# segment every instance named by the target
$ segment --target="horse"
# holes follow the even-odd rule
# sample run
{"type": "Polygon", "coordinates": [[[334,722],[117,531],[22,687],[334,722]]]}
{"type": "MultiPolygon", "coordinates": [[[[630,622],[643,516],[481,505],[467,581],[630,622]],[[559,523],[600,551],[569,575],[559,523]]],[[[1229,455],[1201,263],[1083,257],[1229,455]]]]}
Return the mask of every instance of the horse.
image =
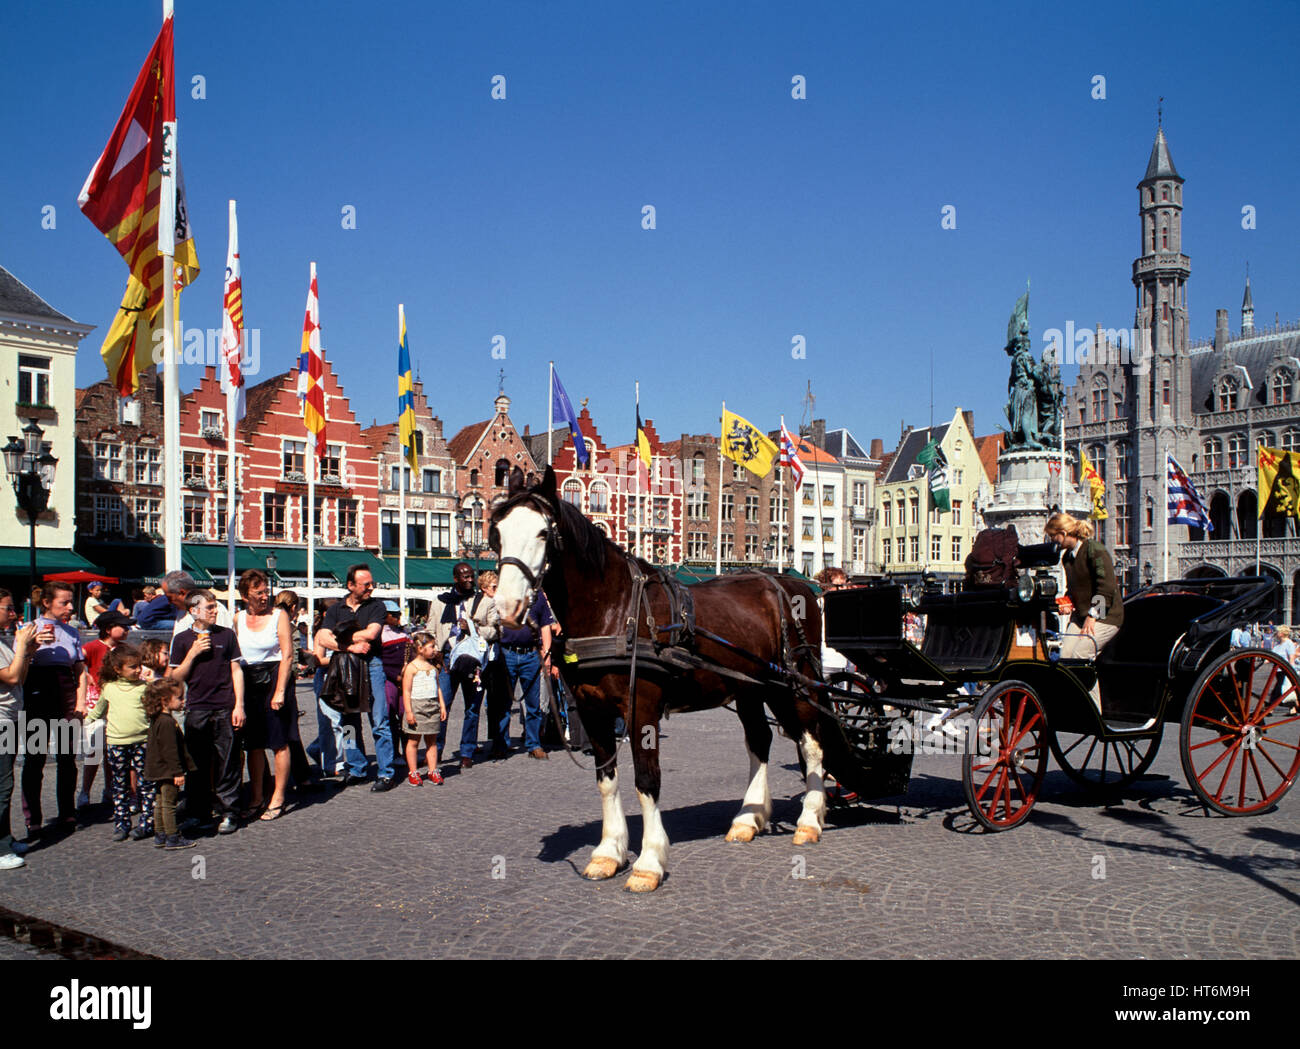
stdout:
{"type": "Polygon", "coordinates": [[[495,600],[503,621],[512,626],[524,621],[541,585],[570,648],[560,666],[592,746],[602,807],[602,835],[583,873],[590,880],[611,879],[627,865],[628,830],[618,790],[616,718],[622,718],[632,751],[636,790],[643,817],[643,843],[624,888],[637,893],[657,890],[668,872],[669,844],[660,815],[659,721],[666,714],[711,709],[733,701],[744,730],[750,774],[742,805],[725,836],[728,842],[750,842],[770,824],[772,805],[766,774],[772,734],[764,712],[765,704],[785,733],[797,741],[806,791],[793,839],[795,846],[819,842],[825,822],[826,806],[821,725],[809,687],[820,682],[821,623],[813,590],[798,580],[756,572],[727,575],[684,588],[647,562],[629,555],[570,503],[558,499],[554,471],[548,466],[540,482],[527,487],[517,467],[511,474],[506,497],[492,510],[489,543],[497,554],[499,580],[495,600]],[[663,645],[664,633],[681,640],[691,604],[696,632],[680,663],[665,667],[646,644],[663,645]],[[609,650],[634,636],[639,642],[640,661],[634,690],[630,658],[586,658],[578,654],[595,638],[609,650]]]}

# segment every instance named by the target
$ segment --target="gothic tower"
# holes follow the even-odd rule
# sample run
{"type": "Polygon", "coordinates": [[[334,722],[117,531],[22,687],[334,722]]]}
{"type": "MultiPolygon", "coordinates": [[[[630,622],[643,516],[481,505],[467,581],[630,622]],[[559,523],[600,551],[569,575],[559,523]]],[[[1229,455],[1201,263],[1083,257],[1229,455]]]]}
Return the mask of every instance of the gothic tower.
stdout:
{"type": "Polygon", "coordinates": [[[1190,368],[1187,355],[1188,335],[1186,284],[1190,271],[1190,259],[1181,252],[1182,180],[1173,165],[1163,128],[1159,126],[1144,178],[1138,184],[1141,225],[1141,254],[1133,263],[1132,278],[1137,294],[1135,328],[1150,350],[1153,362],[1145,382],[1137,383],[1138,426],[1157,427],[1190,418],[1190,368]]]}

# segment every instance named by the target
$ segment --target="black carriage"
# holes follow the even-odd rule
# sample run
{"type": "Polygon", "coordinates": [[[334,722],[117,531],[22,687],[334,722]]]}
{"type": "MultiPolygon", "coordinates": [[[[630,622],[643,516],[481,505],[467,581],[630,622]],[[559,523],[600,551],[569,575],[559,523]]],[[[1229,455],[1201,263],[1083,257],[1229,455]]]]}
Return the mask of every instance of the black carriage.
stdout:
{"type": "Polygon", "coordinates": [[[972,814],[988,830],[1005,830],[1025,821],[1039,795],[1051,752],[1070,779],[1098,791],[1115,791],[1142,775],[1157,754],[1166,722],[1180,724],[1179,749],[1187,782],[1205,807],[1225,815],[1261,813],[1278,802],[1300,773],[1300,677],[1284,659],[1265,649],[1229,647],[1232,629],[1267,618],[1276,606],[1276,584],[1267,578],[1223,578],[1168,581],[1145,588],[1126,599],[1123,626],[1096,658],[1062,659],[1058,656],[1055,581],[1046,570],[1021,572],[1013,585],[976,588],[955,594],[913,593],[895,584],[825,594],[825,641],[857,667],[831,676],[822,710],[834,743],[827,746],[827,767],[844,788],[867,800],[904,792],[914,752],[932,737],[942,750],[961,752],[963,789],[972,814]],[[905,639],[901,621],[909,609],[926,618],[925,638],[919,646],[905,639]],[[918,731],[924,718],[931,723],[925,737],[918,731]],[[1100,710],[1090,694],[1099,685],[1100,710]]]}

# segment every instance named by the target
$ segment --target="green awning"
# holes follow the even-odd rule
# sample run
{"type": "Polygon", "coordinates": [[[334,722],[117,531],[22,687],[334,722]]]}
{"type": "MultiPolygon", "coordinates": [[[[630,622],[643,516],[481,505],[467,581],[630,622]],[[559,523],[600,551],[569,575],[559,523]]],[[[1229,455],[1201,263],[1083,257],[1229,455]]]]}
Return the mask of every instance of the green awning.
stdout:
{"type": "MultiPolygon", "coordinates": [[[[82,540],[79,544],[81,553],[96,564],[113,566],[111,573],[125,583],[156,582],[165,575],[165,548],[160,544],[104,541],[100,542],[82,540]]],[[[182,566],[201,584],[206,586],[213,582],[209,573],[186,558],[183,546],[182,555],[182,566]]],[[[224,559],[221,570],[224,575],[224,559]]]]}
{"type": "MultiPolygon", "coordinates": [[[[476,575],[481,571],[496,568],[495,558],[466,559],[458,558],[408,558],[406,562],[406,583],[409,588],[441,588],[453,586],[453,568],[463,560],[474,566],[476,575]]],[[[389,558],[388,563],[396,576],[398,566],[396,558],[389,558]]]]}
{"type": "MultiPolygon", "coordinates": [[[[368,551],[359,549],[330,549],[317,551],[315,555],[317,576],[325,571],[332,575],[340,586],[345,586],[348,569],[355,564],[364,564],[369,567],[377,587],[388,586],[390,577],[395,585],[396,579],[395,570],[390,571],[384,561],[368,551]]],[[[305,564],[301,574],[305,575],[305,564]]]]}
{"type": "MultiPolygon", "coordinates": [[[[73,571],[79,569],[90,572],[101,570],[98,566],[72,550],[37,548],[37,575],[73,571]]],[[[0,576],[19,576],[26,578],[30,568],[30,548],[26,546],[14,547],[0,547],[0,576]]],[[[106,574],[117,576],[117,572],[107,572],[106,574]]]]}

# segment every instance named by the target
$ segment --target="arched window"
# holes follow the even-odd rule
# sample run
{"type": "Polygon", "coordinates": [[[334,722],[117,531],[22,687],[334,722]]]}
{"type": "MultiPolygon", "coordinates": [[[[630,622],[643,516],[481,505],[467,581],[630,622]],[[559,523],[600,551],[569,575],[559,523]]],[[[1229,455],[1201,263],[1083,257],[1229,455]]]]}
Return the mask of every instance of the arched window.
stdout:
{"type": "Polygon", "coordinates": [[[892,517],[892,502],[887,499],[882,503],[883,521],[883,527],[892,527],[893,522],[892,517]]]}
{"type": "Polygon", "coordinates": [[[1271,431],[1267,430],[1263,430],[1256,433],[1256,442],[1257,446],[1268,447],[1273,448],[1277,447],[1275,434],[1271,431]]]}
{"type": "Polygon", "coordinates": [[[580,509],[582,505],[582,491],[580,483],[576,481],[570,480],[564,483],[562,489],[562,496],[563,500],[580,509]]]}
{"type": "Polygon", "coordinates": [[[510,468],[508,460],[503,458],[496,461],[494,472],[494,485],[500,487],[507,486],[510,468]]]}
{"type": "Polygon", "coordinates": [[[1281,448],[1286,451],[1296,451],[1300,450],[1300,430],[1290,429],[1282,433],[1281,448]]]}
{"type": "Polygon", "coordinates": [[[471,468],[469,482],[470,487],[477,487],[479,484],[479,472],[477,468],[471,468]]]}
{"type": "Polygon", "coordinates": [[[607,513],[609,508],[607,487],[603,481],[594,481],[589,490],[590,512],[595,513],[607,513]]]}
{"type": "Polygon", "coordinates": [[[691,460],[691,471],[690,483],[697,485],[701,485],[705,483],[705,456],[701,453],[696,453],[691,460]]]}
{"type": "Polygon", "coordinates": [[[1220,382],[1218,388],[1218,411],[1227,411],[1234,410],[1237,406],[1237,398],[1239,386],[1236,380],[1230,377],[1224,377],[1220,382]]]}
{"type": "Polygon", "coordinates": [[[1205,439],[1203,446],[1204,466],[1206,470],[1217,470],[1222,468],[1222,442],[1217,438],[1212,437],[1205,439]]]}
{"type": "Polygon", "coordinates": [[[1239,468],[1248,464],[1247,440],[1245,434],[1231,434],[1228,439],[1228,468],[1239,468]]]}
{"type": "Polygon", "coordinates": [[[1104,445],[1100,444],[1094,444],[1087,449],[1087,455],[1093,467],[1104,482],[1107,476],[1106,467],[1106,449],[1104,445]]]}
{"type": "Polygon", "coordinates": [[[1108,406],[1109,396],[1108,385],[1104,378],[1098,377],[1094,382],[1092,392],[1092,416],[1094,422],[1106,420],[1108,416],[1108,406]]]}
{"type": "Polygon", "coordinates": [[[1290,403],[1292,399],[1292,376],[1287,370],[1279,370],[1272,375],[1271,386],[1271,403],[1276,404],[1290,403]]]}

